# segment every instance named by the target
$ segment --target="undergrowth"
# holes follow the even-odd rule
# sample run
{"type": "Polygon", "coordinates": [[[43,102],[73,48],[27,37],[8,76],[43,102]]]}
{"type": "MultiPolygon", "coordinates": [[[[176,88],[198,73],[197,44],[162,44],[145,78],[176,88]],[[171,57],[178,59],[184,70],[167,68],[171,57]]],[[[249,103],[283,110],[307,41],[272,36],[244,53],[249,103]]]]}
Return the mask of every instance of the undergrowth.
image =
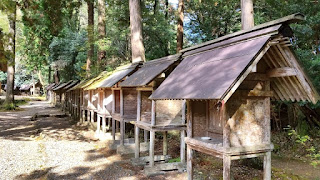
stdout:
{"type": "Polygon", "coordinates": [[[315,167],[320,165],[320,130],[315,128],[311,130],[310,129],[308,133],[300,133],[295,129],[294,129],[290,126],[286,127],[283,132],[279,132],[273,133],[272,137],[272,141],[274,144],[274,150],[273,152],[280,156],[290,158],[299,159],[305,161],[310,162],[311,165],[315,167]]]}

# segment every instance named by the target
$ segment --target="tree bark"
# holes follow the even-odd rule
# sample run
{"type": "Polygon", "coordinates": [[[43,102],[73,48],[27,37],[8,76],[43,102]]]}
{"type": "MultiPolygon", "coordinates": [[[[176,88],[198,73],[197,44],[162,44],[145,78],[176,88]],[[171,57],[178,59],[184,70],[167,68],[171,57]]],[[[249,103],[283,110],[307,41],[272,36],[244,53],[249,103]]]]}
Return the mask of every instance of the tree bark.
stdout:
{"type": "Polygon", "coordinates": [[[54,75],[54,80],[57,85],[60,81],[59,73],[58,69],[56,69],[54,75]]]}
{"type": "Polygon", "coordinates": [[[132,59],[132,63],[143,62],[145,61],[145,49],[143,43],[142,26],[141,9],[140,4],[140,0],[129,0],[130,18],[131,39],[132,59]]]}
{"type": "Polygon", "coordinates": [[[253,0],[241,0],[241,20],[242,30],[246,30],[251,28],[254,27],[254,17],[253,4],[253,0]]]}
{"type": "Polygon", "coordinates": [[[8,50],[10,53],[10,55],[8,59],[7,70],[7,82],[6,95],[5,104],[10,104],[14,103],[14,84],[15,64],[15,49],[16,25],[16,4],[14,4],[14,9],[12,13],[8,15],[10,29],[9,30],[9,41],[8,50]]]}
{"type": "MultiPolygon", "coordinates": [[[[104,40],[106,37],[106,25],[105,8],[105,0],[98,0],[98,26],[99,40],[104,40]]],[[[101,68],[101,66],[100,66],[102,62],[106,57],[106,52],[105,50],[101,50],[99,46],[98,57],[98,68],[101,68]]]]}
{"type": "Polygon", "coordinates": [[[183,45],[183,30],[184,32],[183,28],[184,12],[184,0],[179,0],[178,13],[178,20],[177,37],[177,49],[176,49],[178,53],[181,49],[182,51],[183,45]]]}
{"type": "Polygon", "coordinates": [[[88,36],[88,42],[89,46],[87,54],[87,62],[86,66],[87,76],[88,78],[90,75],[91,65],[93,60],[94,50],[94,15],[94,2],[91,0],[87,0],[88,10],[88,24],[87,28],[88,36]]]}

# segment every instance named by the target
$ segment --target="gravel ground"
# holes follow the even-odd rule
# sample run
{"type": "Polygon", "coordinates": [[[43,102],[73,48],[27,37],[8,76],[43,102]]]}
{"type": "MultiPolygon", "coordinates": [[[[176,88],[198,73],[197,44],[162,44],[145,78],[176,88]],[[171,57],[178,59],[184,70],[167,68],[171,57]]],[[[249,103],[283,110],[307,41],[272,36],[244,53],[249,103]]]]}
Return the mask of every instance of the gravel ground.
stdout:
{"type": "MultiPolygon", "coordinates": [[[[136,167],[132,166],[128,157],[122,157],[114,152],[105,148],[105,143],[95,140],[92,132],[82,127],[71,125],[68,117],[62,118],[51,117],[39,118],[35,121],[30,121],[30,119],[35,113],[40,114],[62,114],[59,110],[51,107],[47,102],[39,101],[33,101],[26,105],[21,107],[22,110],[15,112],[0,112],[0,180],[15,179],[95,179],[148,179],[143,175],[142,167],[136,167]]],[[[164,176],[155,176],[150,179],[161,179],[183,178],[181,174],[173,173],[169,173],[164,176]]]]}

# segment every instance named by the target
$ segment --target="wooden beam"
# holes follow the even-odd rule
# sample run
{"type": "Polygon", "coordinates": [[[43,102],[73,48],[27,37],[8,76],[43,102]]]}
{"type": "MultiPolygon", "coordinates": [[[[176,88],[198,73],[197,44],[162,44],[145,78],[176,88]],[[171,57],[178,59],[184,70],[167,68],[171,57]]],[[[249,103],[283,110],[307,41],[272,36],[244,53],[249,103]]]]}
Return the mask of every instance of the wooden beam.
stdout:
{"type": "Polygon", "coordinates": [[[163,155],[168,155],[168,142],[167,135],[167,131],[164,131],[163,134],[163,155]]]}
{"type": "Polygon", "coordinates": [[[136,87],[137,91],[152,91],[155,89],[152,87],[137,87],[137,89],[136,87]]]}
{"type": "Polygon", "coordinates": [[[272,69],[267,72],[268,77],[281,77],[296,76],[297,74],[294,68],[286,67],[282,67],[284,68],[278,68],[272,69]]]}

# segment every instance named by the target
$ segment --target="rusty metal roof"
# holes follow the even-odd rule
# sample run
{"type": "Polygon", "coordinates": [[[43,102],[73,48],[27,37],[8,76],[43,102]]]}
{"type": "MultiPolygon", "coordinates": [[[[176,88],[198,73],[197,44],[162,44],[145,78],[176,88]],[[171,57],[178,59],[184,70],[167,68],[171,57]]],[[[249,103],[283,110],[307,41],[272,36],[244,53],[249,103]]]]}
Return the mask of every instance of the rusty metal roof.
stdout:
{"type": "Polygon", "coordinates": [[[157,89],[152,95],[150,99],[221,99],[223,96],[230,88],[234,84],[238,77],[250,64],[256,56],[270,39],[270,35],[263,36],[215,48],[199,53],[196,48],[196,54],[186,57],[169,76],[157,89]]]}
{"type": "Polygon", "coordinates": [[[100,83],[96,88],[109,88],[113,86],[120,81],[125,77],[133,73],[138,67],[139,63],[135,63],[126,66],[117,68],[112,75],[109,76],[100,83]]]}
{"type": "Polygon", "coordinates": [[[181,54],[177,54],[175,55],[169,56],[157,59],[150,61],[144,63],[143,66],[130,76],[124,81],[119,85],[122,87],[131,87],[144,86],[148,84],[155,78],[169,68],[172,64],[178,60],[179,60],[181,54]]]}

